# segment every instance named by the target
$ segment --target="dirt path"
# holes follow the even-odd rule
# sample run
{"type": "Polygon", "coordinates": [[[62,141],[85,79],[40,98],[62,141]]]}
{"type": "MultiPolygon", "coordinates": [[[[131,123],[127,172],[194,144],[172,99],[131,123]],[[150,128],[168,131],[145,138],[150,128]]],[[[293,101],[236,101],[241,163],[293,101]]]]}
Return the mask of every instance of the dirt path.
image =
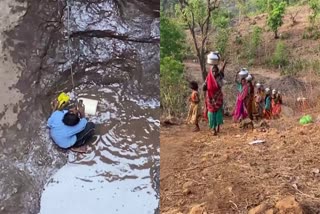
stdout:
{"type": "Polygon", "coordinates": [[[288,195],[294,195],[297,199],[309,213],[317,213],[320,208],[320,189],[318,185],[320,178],[318,171],[320,158],[319,132],[319,125],[314,124],[304,127],[289,124],[297,124],[296,120],[290,119],[282,119],[278,121],[272,121],[271,128],[264,132],[259,132],[258,129],[242,131],[238,128],[228,119],[223,127],[221,135],[217,137],[211,136],[205,124],[201,124],[202,131],[198,133],[190,133],[192,128],[184,125],[161,128],[161,207],[162,213],[188,213],[194,205],[204,203],[208,213],[222,214],[231,213],[247,213],[249,209],[264,202],[270,204],[288,195]],[[256,139],[264,139],[266,143],[258,145],[249,145],[248,143],[256,139]]]}

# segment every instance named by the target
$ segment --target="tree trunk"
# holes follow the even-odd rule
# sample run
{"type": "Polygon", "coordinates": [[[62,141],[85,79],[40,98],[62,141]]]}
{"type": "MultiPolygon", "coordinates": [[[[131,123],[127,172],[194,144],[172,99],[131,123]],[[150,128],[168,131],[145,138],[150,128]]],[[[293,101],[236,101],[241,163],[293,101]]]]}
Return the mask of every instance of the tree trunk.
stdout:
{"type": "Polygon", "coordinates": [[[278,36],[278,31],[276,31],[278,30],[274,31],[274,38],[276,39],[280,38],[278,36]]]}
{"type": "Polygon", "coordinates": [[[206,66],[206,62],[205,55],[202,55],[198,56],[198,57],[200,65],[201,72],[203,81],[205,81],[207,76],[206,66]]]}

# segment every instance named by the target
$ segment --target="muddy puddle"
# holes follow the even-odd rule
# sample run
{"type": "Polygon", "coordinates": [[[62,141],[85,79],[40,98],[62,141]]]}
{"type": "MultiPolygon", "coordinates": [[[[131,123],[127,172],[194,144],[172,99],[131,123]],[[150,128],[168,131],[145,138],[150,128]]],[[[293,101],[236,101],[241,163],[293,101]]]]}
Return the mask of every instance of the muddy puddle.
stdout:
{"type": "Polygon", "coordinates": [[[21,214],[74,213],[159,213],[159,66],[159,2],[154,1],[136,0],[123,1],[119,0],[70,0],[70,41],[71,55],[68,55],[67,24],[67,1],[61,0],[56,1],[46,0],[41,1],[27,0],[22,6],[20,1],[11,1],[7,0],[2,2],[8,10],[4,22],[13,16],[14,25],[1,31],[3,49],[1,54],[0,67],[1,75],[13,76],[17,79],[5,89],[7,97],[14,97],[16,91],[20,96],[11,103],[1,103],[0,121],[8,118],[8,111],[13,112],[17,119],[0,125],[0,214],[17,213],[21,214]],[[88,118],[97,125],[96,136],[90,144],[88,154],[75,154],[57,148],[49,138],[46,122],[50,114],[49,103],[61,91],[68,92],[71,96],[92,98],[99,101],[97,114],[88,118]],[[75,87],[72,87],[70,72],[71,64],[74,72],[75,87]],[[15,68],[15,73],[8,68],[15,68]]]}
{"type": "Polygon", "coordinates": [[[49,179],[41,198],[41,214],[68,213],[86,214],[91,213],[130,213],[134,210],[144,213],[154,213],[158,207],[159,198],[156,180],[158,176],[159,160],[159,127],[158,112],[159,102],[154,99],[145,99],[140,96],[134,96],[123,93],[121,84],[114,84],[106,88],[94,86],[89,89],[75,90],[82,93],[71,93],[71,95],[76,94],[80,97],[88,97],[99,101],[97,116],[90,116],[89,120],[97,124],[96,136],[90,144],[88,154],[77,154],[72,152],[68,153],[68,163],[49,179]]]}

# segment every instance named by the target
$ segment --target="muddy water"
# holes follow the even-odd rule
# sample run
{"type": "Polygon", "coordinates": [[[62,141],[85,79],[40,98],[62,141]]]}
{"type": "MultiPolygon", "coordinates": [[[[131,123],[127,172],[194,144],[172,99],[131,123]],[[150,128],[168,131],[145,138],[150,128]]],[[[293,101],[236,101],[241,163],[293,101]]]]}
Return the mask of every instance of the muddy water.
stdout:
{"type": "Polygon", "coordinates": [[[81,97],[88,97],[99,100],[97,116],[91,116],[90,120],[98,125],[94,141],[90,144],[88,154],[80,154],[70,153],[68,163],[49,179],[41,198],[41,214],[70,213],[84,214],[91,213],[131,213],[135,211],[142,213],[155,213],[158,207],[159,195],[157,189],[158,185],[157,181],[159,165],[159,140],[158,101],[154,99],[144,99],[139,96],[133,96],[122,91],[123,86],[114,83],[108,87],[92,86],[88,89],[82,89],[77,95],[81,97]]]}
{"type": "MultiPolygon", "coordinates": [[[[128,209],[133,210],[138,209],[150,213],[157,212],[158,205],[159,133],[158,111],[159,103],[159,22],[158,3],[154,1],[134,0],[127,1],[117,0],[72,0],[70,10],[71,58],[68,58],[66,34],[67,16],[66,1],[37,0],[28,0],[21,6],[12,6],[9,15],[22,14],[15,25],[6,31],[3,43],[4,63],[7,67],[16,68],[11,75],[18,78],[17,84],[11,85],[6,95],[13,99],[17,91],[19,95],[12,106],[15,117],[11,122],[0,126],[1,147],[0,152],[0,213],[19,213],[23,214],[46,213],[59,202],[61,206],[55,209],[67,210],[71,213],[85,213],[98,213],[102,210],[111,213],[127,213],[128,209]],[[88,118],[98,124],[96,140],[90,144],[90,152],[85,155],[76,155],[57,148],[50,139],[45,126],[50,113],[49,103],[62,90],[78,96],[82,94],[99,100],[98,115],[88,118]],[[70,69],[73,65],[76,89],[71,86],[70,69]],[[126,204],[118,204],[120,195],[125,197],[126,204]],[[77,206],[73,206],[74,200],[78,200],[77,206]]],[[[0,121],[8,114],[4,111],[0,113],[0,121]]],[[[67,213],[59,210],[55,213],[67,213]]],[[[8,5],[14,1],[6,1],[8,5]]]]}

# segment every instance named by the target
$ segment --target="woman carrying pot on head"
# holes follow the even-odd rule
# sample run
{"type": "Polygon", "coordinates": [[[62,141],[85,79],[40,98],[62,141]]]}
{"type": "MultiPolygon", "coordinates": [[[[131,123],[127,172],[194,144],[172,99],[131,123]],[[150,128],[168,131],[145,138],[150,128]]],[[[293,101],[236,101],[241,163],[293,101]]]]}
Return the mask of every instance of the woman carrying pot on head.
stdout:
{"type": "MultiPolygon", "coordinates": [[[[207,75],[203,90],[204,90],[205,94],[205,104],[204,117],[208,120],[209,124],[209,128],[212,130],[214,135],[218,135],[216,134],[220,132],[220,127],[223,123],[223,96],[222,89],[224,74],[224,70],[226,63],[225,61],[221,70],[220,71],[216,63],[214,64],[207,75]]],[[[208,57],[208,63],[209,61],[210,54],[208,57]]]]}
{"type": "Polygon", "coordinates": [[[276,89],[273,89],[272,94],[271,100],[272,110],[272,117],[275,119],[280,117],[281,109],[282,99],[280,95],[280,94],[279,90],[277,93],[276,89]]]}
{"type": "Polygon", "coordinates": [[[252,82],[253,81],[253,77],[250,73],[246,78],[246,79],[248,86],[248,98],[246,99],[246,103],[245,103],[248,113],[249,118],[252,120],[253,120],[253,114],[254,106],[253,108],[254,102],[254,86],[252,82]]]}
{"type": "Polygon", "coordinates": [[[272,116],[272,112],[271,97],[270,89],[268,88],[266,88],[265,91],[266,94],[265,99],[264,114],[264,118],[268,120],[270,120],[272,116]]]}
{"type": "Polygon", "coordinates": [[[238,94],[237,97],[235,108],[233,112],[233,118],[235,122],[238,122],[244,119],[248,116],[248,111],[246,107],[246,105],[248,97],[249,90],[249,86],[247,82],[246,77],[248,77],[249,74],[247,70],[246,69],[242,69],[241,71],[236,74],[236,78],[235,81],[237,85],[238,94]],[[238,75],[240,78],[240,83],[238,80],[238,75]]]}

